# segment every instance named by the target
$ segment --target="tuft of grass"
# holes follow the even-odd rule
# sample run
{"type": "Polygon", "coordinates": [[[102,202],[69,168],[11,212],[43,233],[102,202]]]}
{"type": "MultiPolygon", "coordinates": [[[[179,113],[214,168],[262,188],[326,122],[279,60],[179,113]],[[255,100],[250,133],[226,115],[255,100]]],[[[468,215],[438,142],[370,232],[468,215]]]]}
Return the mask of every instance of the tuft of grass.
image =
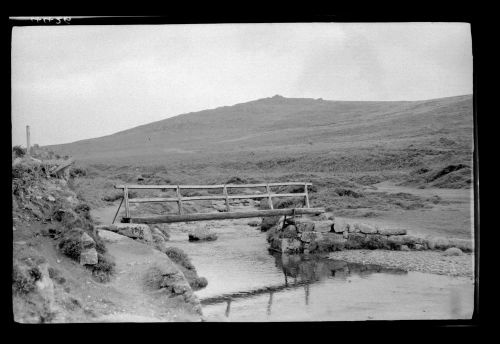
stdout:
{"type": "Polygon", "coordinates": [[[197,272],[194,266],[186,253],[181,249],[174,247],[168,247],[165,253],[175,264],[179,266],[187,280],[192,289],[196,291],[203,288],[207,286],[208,282],[206,278],[198,276],[197,272]]]}
{"type": "Polygon", "coordinates": [[[94,235],[93,231],[85,231],[80,228],[72,228],[62,233],[62,237],[58,244],[58,247],[63,254],[76,261],[78,261],[80,257],[81,251],[81,242],[80,244],[81,235],[85,232],[94,240],[96,245],[95,247],[98,254],[104,255],[107,251],[104,241],[98,236],[94,235]]]}
{"type": "Polygon", "coordinates": [[[364,195],[362,193],[354,191],[355,190],[344,188],[336,188],[335,190],[335,194],[336,192],[338,196],[346,196],[356,198],[364,197],[364,195]]]}
{"type": "Polygon", "coordinates": [[[108,255],[100,253],[98,253],[98,263],[88,268],[92,269],[92,274],[100,283],[109,282],[111,278],[115,272],[116,265],[112,258],[108,255]]]}
{"type": "Polygon", "coordinates": [[[12,281],[12,286],[14,294],[27,294],[34,291],[36,287],[36,281],[40,280],[42,275],[40,270],[35,266],[31,266],[15,262],[13,266],[12,281]]]}
{"type": "Polygon", "coordinates": [[[51,267],[48,268],[49,277],[55,281],[59,284],[64,284],[66,281],[66,279],[61,275],[61,271],[55,268],[51,267]]]}
{"type": "Polygon", "coordinates": [[[189,270],[195,269],[194,268],[194,266],[191,261],[187,254],[181,249],[176,247],[168,247],[165,253],[173,262],[189,270]]]}

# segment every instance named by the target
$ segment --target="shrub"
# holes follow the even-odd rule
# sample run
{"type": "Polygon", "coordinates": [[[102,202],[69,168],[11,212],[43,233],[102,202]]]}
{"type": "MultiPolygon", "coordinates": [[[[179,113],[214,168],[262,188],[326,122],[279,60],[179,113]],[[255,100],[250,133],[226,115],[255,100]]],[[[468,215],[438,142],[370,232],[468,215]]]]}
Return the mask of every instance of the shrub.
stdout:
{"type": "Polygon", "coordinates": [[[346,196],[356,198],[364,197],[365,196],[361,193],[354,191],[350,189],[341,188],[337,188],[336,190],[335,188],[335,193],[336,193],[340,196],[346,196]]]}
{"type": "Polygon", "coordinates": [[[80,214],[87,218],[90,218],[90,207],[88,204],[84,203],[79,203],[78,205],[74,207],[74,211],[78,214],[80,214]]]}
{"type": "Polygon", "coordinates": [[[266,231],[279,224],[280,222],[281,216],[269,216],[263,218],[261,223],[260,226],[261,231],[266,231]]]}
{"type": "Polygon", "coordinates": [[[78,228],[74,229],[71,229],[64,233],[62,238],[58,245],[59,248],[63,254],[76,261],[78,261],[80,257],[81,251],[81,245],[80,240],[83,230],[78,228]]]}
{"type": "Polygon", "coordinates": [[[89,214],[79,214],[75,211],[71,209],[58,209],[52,214],[53,219],[61,223],[63,227],[68,229],[77,228],[81,228],[90,232],[93,228],[92,222],[89,214]]]}
{"type": "Polygon", "coordinates": [[[350,233],[350,234],[346,243],[345,246],[348,249],[360,249],[364,247],[365,243],[365,235],[356,233],[350,233]]]}
{"type": "Polygon", "coordinates": [[[365,243],[365,247],[372,250],[375,249],[390,249],[392,248],[388,241],[386,236],[374,234],[375,235],[368,235],[366,238],[365,243]]]}
{"type": "Polygon", "coordinates": [[[85,168],[77,166],[70,168],[70,177],[74,177],[73,178],[77,177],[86,176],[87,175],[87,171],[85,168]]]}
{"type": "Polygon", "coordinates": [[[191,287],[194,291],[204,288],[208,285],[208,280],[204,277],[196,277],[194,280],[190,281],[189,282],[189,283],[191,287]]]}
{"type": "Polygon", "coordinates": [[[21,157],[25,156],[26,152],[26,149],[21,147],[18,145],[17,145],[12,148],[12,152],[13,151],[15,157],[21,157]]]}

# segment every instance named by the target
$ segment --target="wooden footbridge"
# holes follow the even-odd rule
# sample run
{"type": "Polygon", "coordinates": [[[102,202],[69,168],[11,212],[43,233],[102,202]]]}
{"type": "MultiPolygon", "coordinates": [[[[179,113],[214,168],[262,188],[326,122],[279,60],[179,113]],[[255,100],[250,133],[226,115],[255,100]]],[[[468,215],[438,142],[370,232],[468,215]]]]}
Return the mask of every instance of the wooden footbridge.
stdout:
{"type": "Polygon", "coordinates": [[[141,223],[148,224],[182,222],[216,220],[260,217],[275,216],[290,216],[306,214],[320,214],[326,211],[322,208],[310,208],[308,189],[313,183],[301,182],[287,182],[285,183],[241,184],[199,185],[115,185],[115,188],[123,190],[123,197],[114,219],[114,222],[123,203],[125,207],[125,215],[121,222],[130,223],[141,223]],[[148,202],[176,202],[178,206],[178,214],[168,214],[159,216],[139,217],[132,217],[130,211],[130,203],[146,203],[148,202]],[[197,200],[224,200],[226,208],[225,212],[211,213],[194,213],[184,214],[182,206],[184,201],[195,201],[197,200]],[[236,199],[267,199],[270,209],[247,211],[232,211],[229,201],[236,199]],[[168,190],[175,191],[177,197],[135,198],[129,198],[129,190],[168,190]],[[282,197],[304,197],[303,208],[295,208],[274,209],[273,204],[273,198],[279,198],[282,197]],[[212,190],[215,189],[220,189],[222,194],[218,195],[182,196],[182,190],[212,190]],[[301,193],[279,193],[271,192],[271,188],[281,186],[303,186],[305,190],[301,193]],[[229,190],[236,189],[265,189],[265,192],[249,194],[230,194],[229,190]]]}

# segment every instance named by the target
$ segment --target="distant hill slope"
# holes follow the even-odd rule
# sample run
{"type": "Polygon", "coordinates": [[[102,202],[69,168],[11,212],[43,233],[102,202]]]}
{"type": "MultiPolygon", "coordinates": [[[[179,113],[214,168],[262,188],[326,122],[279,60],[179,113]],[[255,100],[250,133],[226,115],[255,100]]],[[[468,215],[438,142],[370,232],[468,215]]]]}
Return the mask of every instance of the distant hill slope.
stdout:
{"type": "Polygon", "coordinates": [[[450,143],[460,149],[472,149],[473,109],[472,94],[424,101],[391,101],[385,102],[359,101],[331,101],[319,99],[272,97],[224,107],[185,114],[140,126],[108,136],[46,147],[60,154],[71,155],[80,160],[99,162],[122,163],[140,163],[205,158],[217,155],[221,159],[248,153],[261,157],[262,153],[285,152],[292,154],[312,152],[345,152],[375,147],[391,149],[413,145],[423,147],[450,143]]]}

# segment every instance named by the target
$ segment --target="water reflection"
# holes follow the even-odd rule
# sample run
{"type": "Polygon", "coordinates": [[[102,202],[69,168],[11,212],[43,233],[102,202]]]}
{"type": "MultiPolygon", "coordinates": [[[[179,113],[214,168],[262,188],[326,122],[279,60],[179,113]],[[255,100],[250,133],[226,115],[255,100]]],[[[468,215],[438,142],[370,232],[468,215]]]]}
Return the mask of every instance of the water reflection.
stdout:
{"type": "Polygon", "coordinates": [[[225,313],[226,318],[227,317],[229,317],[230,311],[231,299],[228,299],[227,301],[227,305],[225,313]]]}
{"type": "Polygon", "coordinates": [[[310,289],[309,288],[309,284],[308,284],[304,286],[305,294],[305,304],[308,305],[309,303],[309,293],[310,289]]]}
{"type": "Polygon", "coordinates": [[[328,278],[333,278],[342,280],[346,280],[350,276],[354,274],[364,277],[374,273],[407,274],[407,270],[395,268],[389,268],[373,264],[348,263],[344,261],[328,259],[322,256],[316,255],[284,255],[277,253],[273,253],[276,267],[283,271],[285,278],[285,284],[287,284],[287,277],[294,277],[294,285],[297,281],[313,283],[328,278]]]}
{"type": "Polygon", "coordinates": [[[271,315],[271,311],[273,296],[274,292],[272,291],[270,291],[269,296],[269,300],[267,308],[267,314],[270,315],[271,315]]]}
{"type": "Polygon", "coordinates": [[[269,296],[266,313],[269,317],[272,312],[273,298],[274,294],[286,290],[296,289],[302,287],[304,291],[304,304],[308,306],[311,292],[310,285],[325,279],[333,279],[348,282],[348,278],[353,275],[364,277],[374,273],[399,274],[407,274],[406,270],[394,268],[388,268],[372,264],[349,263],[344,261],[332,260],[321,256],[311,255],[285,255],[277,253],[272,253],[275,260],[275,267],[283,272],[283,284],[270,286],[207,298],[201,300],[202,305],[206,306],[223,303],[227,303],[225,316],[229,318],[232,301],[268,294],[269,296]]]}

